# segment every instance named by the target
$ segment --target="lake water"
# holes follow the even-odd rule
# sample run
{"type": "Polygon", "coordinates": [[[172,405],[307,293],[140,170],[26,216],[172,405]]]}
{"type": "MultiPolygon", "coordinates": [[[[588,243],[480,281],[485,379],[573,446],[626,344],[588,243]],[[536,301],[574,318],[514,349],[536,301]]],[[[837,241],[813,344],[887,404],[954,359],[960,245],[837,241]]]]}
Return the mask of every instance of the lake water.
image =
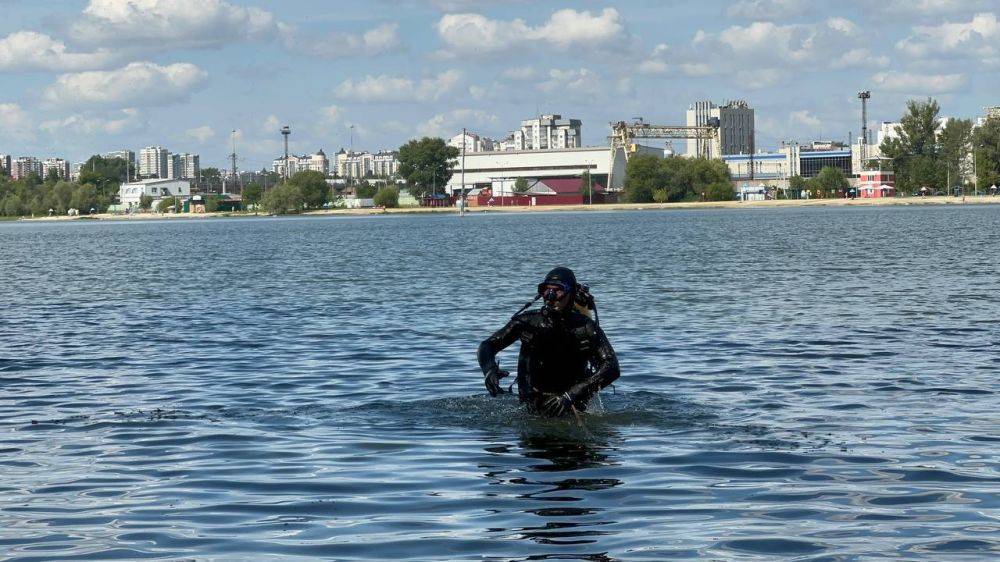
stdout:
{"type": "MultiPolygon", "coordinates": [[[[546,560],[984,560],[1000,558],[1000,350],[1000,206],[979,207],[794,209],[345,218],[278,218],[142,222],[0,223],[0,557],[15,560],[125,559],[546,560]],[[475,360],[476,346],[529,298],[541,277],[554,265],[570,265],[597,295],[602,325],[620,356],[623,377],[601,395],[603,410],[575,420],[542,420],[525,414],[511,397],[488,398],[475,360]]],[[[516,345],[500,356],[504,367],[515,367],[516,345]]]]}

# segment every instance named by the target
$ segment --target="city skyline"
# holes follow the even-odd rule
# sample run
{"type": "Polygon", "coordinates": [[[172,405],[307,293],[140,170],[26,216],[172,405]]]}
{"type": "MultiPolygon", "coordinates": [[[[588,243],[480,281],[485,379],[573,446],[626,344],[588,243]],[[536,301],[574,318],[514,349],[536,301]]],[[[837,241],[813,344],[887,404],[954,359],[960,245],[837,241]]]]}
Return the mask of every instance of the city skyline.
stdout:
{"type": "Polygon", "coordinates": [[[352,147],[367,150],[394,149],[410,138],[426,135],[451,137],[465,128],[499,140],[535,114],[558,113],[582,120],[582,145],[606,145],[607,122],[641,116],[651,122],[684,125],[686,109],[696,101],[746,99],[756,112],[757,148],[775,147],[781,140],[847,139],[860,133],[858,90],[871,89],[869,124],[898,119],[907,98],[933,96],[941,101],[943,116],[974,117],[996,102],[998,50],[990,44],[1000,38],[1000,23],[993,3],[981,2],[851,0],[831,9],[800,0],[749,0],[721,3],[678,2],[666,8],[654,2],[482,2],[474,0],[338,3],[335,13],[324,1],[274,2],[73,0],[36,5],[18,1],[0,2],[8,17],[0,26],[0,154],[64,157],[73,162],[116,149],[163,145],[202,155],[202,165],[229,168],[230,130],[237,130],[240,169],[267,169],[283,152],[280,127],[291,126],[290,152],[301,155],[352,147]]]}

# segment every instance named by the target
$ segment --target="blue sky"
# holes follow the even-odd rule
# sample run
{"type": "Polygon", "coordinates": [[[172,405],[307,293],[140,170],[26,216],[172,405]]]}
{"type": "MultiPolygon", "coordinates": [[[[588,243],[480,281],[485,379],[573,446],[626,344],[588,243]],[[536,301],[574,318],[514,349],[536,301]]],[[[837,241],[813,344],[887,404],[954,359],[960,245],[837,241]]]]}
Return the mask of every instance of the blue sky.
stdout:
{"type": "Polygon", "coordinates": [[[934,96],[947,116],[976,117],[986,105],[1000,105],[1000,7],[996,0],[844,0],[831,7],[809,0],[531,2],[494,0],[243,1],[239,0],[0,0],[0,153],[83,159],[93,153],[158,144],[177,152],[200,152],[203,166],[224,165],[232,130],[237,130],[242,169],[266,167],[281,151],[280,125],[291,125],[293,153],[347,148],[352,124],[355,149],[395,148],[413,136],[455,134],[463,127],[498,138],[538,111],[582,119],[584,144],[605,144],[609,121],[642,116],[649,122],[682,125],[687,105],[696,100],[746,99],[757,110],[758,148],[774,147],[782,140],[844,139],[860,130],[857,91],[871,89],[870,123],[898,119],[907,98],[934,96]]]}

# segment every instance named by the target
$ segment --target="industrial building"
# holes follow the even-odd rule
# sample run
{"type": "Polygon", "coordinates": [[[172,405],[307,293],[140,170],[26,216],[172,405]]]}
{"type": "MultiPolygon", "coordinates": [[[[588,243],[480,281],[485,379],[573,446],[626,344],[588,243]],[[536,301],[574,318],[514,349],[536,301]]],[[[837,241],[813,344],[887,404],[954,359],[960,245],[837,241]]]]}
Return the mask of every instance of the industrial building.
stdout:
{"type": "MultiPolygon", "coordinates": [[[[594,181],[607,186],[607,178],[613,171],[614,185],[609,186],[613,192],[622,188],[625,172],[625,157],[622,151],[615,152],[615,158],[608,146],[540,150],[483,152],[464,155],[464,189],[468,190],[493,186],[497,183],[512,182],[518,178],[535,179],[578,178],[585,172],[589,172],[594,181]]],[[[458,193],[463,184],[463,158],[459,156],[453,168],[453,174],[447,185],[447,190],[452,193],[458,193]]],[[[633,144],[630,154],[647,154],[663,158],[663,149],[633,144]]]]}
{"type": "Polygon", "coordinates": [[[824,167],[833,167],[838,169],[848,177],[854,176],[852,149],[839,145],[828,148],[818,143],[807,146],[801,146],[795,143],[785,144],[775,152],[761,153],[750,155],[725,155],[721,158],[728,166],[733,180],[783,180],[793,176],[808,178],[817,176],[824,167]]]}
{"type": "MultiPolygon", "coordinates": [[[[721,155],[750,154],[754,153],[755,118],[754,111],[745,100],[728,101],[720,106],[710,101],[698,101],[691,105],[686,114],[687,126],[705,126],[713,119],[718,119],[720,150],[721,155]]],[[[689,138],[687,142],[687,156],[696,156],[708,152],[703,144],[710,141],[698,138],[689,138]]]]}

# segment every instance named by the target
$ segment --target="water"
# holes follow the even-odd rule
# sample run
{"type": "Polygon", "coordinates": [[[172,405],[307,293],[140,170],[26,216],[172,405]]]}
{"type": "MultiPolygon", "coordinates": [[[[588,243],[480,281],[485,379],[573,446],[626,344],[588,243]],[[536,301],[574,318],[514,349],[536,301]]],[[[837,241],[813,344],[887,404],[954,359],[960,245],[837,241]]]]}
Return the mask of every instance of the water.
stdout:
{"type": "MultiPolygon", "coordinates": [[[[1000,556],[998,351],[1000,207],[758,210],[238,220],[0,225],[0,557],[12,560],[323,558],[341,560],[870,560],[988,560],[1000,556]],[[507,320],[550,266],[573,266],[599,299],[602,323],[620,355],[623,377],[602,395],[603,411],[576,421],[532,419],[510,398],[486,397],[474,357],[477,343],[507,320]]],[[[504,366],[514,367],[515,349],[500,356],[504,366]]]]}

